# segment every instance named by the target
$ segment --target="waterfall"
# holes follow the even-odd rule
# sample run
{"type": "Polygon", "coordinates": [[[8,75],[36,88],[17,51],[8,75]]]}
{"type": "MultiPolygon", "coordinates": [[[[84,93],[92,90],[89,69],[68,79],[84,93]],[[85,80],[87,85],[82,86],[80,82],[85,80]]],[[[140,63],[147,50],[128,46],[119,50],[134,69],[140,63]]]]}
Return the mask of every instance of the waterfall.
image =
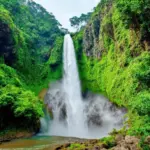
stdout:
{"type": "Polygon", "coordinates": [[[122,126],[123,121],[123,117],[125,113],[123,109],[119,109],[102,96],[88,92],[84,98],[82,97],[79,77],[74,46],[72,39],[70,35],[65,35],[64,40],[63,63],[64,72],[62,80],[52,84],[51,85],[45,97],[45,104],[49,113],[50,113],[51,119],[46,122],[47,119],[41,119],[42,127],[41,131],[46,131],[42,133],[53,136],[65,136],[85,138],[98,138],[106,136],[115,128],[118,129],[122,126]],[[47,126],[44,124],[48,124],[47,126]]]}
{"type": "Polygon", "coordinates": [[[68,129],[72,134],[73,130],[75,135],[80,133],[81,135],[84,132],[86,127],[84,123],[85,123],[83,111],[84,110],[83,103],[81,95],[81,91],[80,82],[79,78],[77,65],[76,60],[75,51],[72,39],[69,34],[65,36],[64,41],[64,51],[63,60],[64,68],[63,87],[64,91],[66,95],[67,104],[66,102],[67,108],[67,117],[68,129]]]}

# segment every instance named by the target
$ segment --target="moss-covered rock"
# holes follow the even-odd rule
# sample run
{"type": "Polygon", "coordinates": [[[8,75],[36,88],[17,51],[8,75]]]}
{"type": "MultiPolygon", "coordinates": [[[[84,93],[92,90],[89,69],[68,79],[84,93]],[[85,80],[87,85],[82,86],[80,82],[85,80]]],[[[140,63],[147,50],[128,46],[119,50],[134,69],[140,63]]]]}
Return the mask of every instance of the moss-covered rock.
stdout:
{"type": "MultiPolygon", "coordinates": [[[[129,133],[133,135],[147,135],[150,131],[149,125],[150,123],[149,113],[150,107],[149,105],[150,101],[149,97],[150,95],[149,83],[150,79],[149,73],[150,71],[150,54],[148,46],[144,46],[149,44],[149,40],[144,42],[148,44],[144,44],[141,40],[141,36],[142,34],[140,28],[132,28],[132,26],[127,27],[125,21],[128,21],[122,16],[121,9],[122,8],[118,8],[118,3],[126,3],[122,1],[108,0],[102,0],[95,10],[90,21],[84,30],[74,35],[74,42],[78,59],[79,68],[82,85],[83,90],[92,90],[90,91],[101,93],[107,96],[113,102],[120,106],[123,106],[127,108],[129,113],[128,118],[129,133]],[[98,21],[97,20],[95,25],[95,19],[99,16],[99,25],[97,25],[98,21]],[[95,35],[95,31],[100,35],[95,35]],[[101,29],[98,31],[96,30],[101,29]]],[[[130,14],[126,14],[126,16],[131,17],[130,14]]],[[[135,24],[135,22],[131,22],[131,24],[135,24]]],[[[146,33],[150,31],[145,30],[146,33]]],[[[142,24],[143,22],[139,22],[142,24]]]]}

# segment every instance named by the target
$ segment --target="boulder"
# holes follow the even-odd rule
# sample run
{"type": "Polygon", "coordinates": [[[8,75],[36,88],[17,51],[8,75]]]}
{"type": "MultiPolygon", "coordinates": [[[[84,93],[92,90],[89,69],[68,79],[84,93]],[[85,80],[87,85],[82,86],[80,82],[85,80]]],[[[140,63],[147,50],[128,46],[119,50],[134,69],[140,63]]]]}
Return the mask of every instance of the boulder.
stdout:
{"type": "Polygon", "coordinates": [[[100,150],[100,146],[96,146],[92,149],[95,150],[100,150]]]}
{"type": "Polygon", "coordinates": [[[128,144],[138,144],[139,143],[139,139],[133,136],[126,136],[125,138],[125,142],[128,144]]]}
{"type": "Polygon", "coordinates": [[[115,140],[117,144],[121,141],[124,140],[124,136],[119,134],[119,136],[118,134],[115,138],[115,140]]]}

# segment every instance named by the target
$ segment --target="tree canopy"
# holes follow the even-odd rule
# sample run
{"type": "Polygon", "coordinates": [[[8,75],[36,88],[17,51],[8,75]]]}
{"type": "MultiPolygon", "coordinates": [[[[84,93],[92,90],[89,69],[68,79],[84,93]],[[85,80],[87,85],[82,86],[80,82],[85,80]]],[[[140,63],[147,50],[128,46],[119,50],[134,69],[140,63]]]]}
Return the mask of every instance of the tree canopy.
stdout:
{"type": "Polygon", "coordinates": [[[92,12],[88,12],[87,14],[81,14],[81,16],[79,17],[75,16],[71,18],[70,19],[71,26],[77,28],[75,29],[80,30],[80,28],[86,25],[86,24],[89,20],[91,16],[92,12]]]}

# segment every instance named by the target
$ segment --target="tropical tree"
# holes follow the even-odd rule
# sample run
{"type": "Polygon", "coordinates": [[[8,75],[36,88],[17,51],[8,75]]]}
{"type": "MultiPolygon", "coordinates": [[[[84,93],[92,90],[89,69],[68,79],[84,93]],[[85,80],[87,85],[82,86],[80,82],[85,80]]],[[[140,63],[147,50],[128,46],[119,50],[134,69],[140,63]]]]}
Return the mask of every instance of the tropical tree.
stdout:
{"type": "Polygon", "coordinates": [[[77,29],[78,30],[79,30],[84,26],[86,25],[89,20],[91,16],[92,12],[88,12],[87,14],[81,14],[81,16],[79,17],[75,16],[71,18],[70,19],[71,26],[77,29]]]}

